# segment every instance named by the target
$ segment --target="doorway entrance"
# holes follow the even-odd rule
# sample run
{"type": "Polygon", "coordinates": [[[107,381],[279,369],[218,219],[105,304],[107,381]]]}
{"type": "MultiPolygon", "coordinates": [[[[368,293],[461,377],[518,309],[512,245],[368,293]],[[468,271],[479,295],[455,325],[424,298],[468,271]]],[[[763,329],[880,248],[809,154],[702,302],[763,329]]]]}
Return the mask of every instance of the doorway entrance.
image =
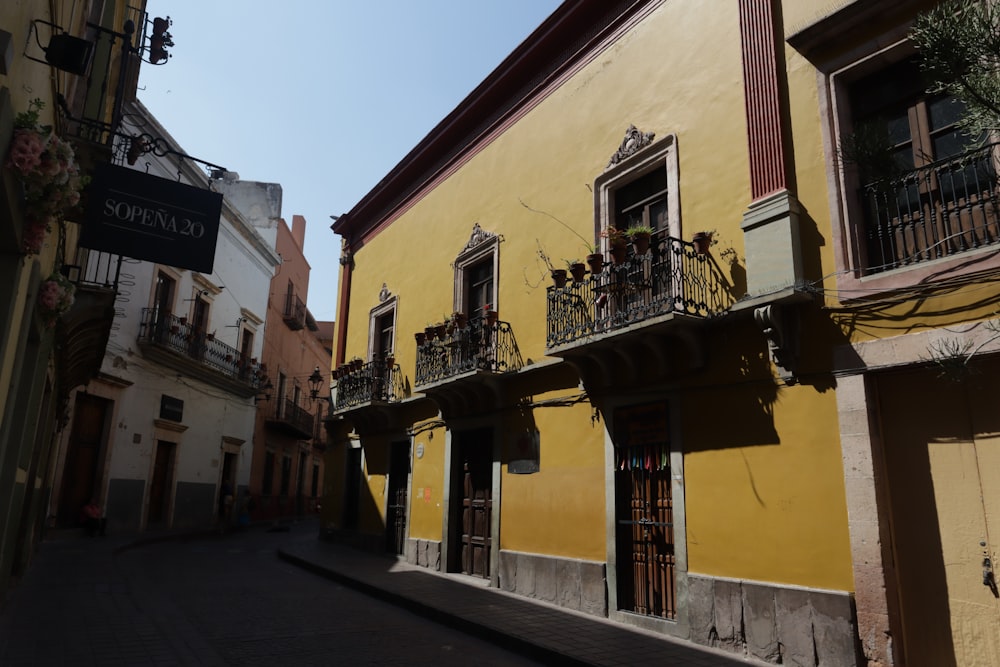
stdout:
{"type": "Polygon", "coordinates": [[[362,448],[347,447],[345,458],[345,474],[344,497],[342,524],[347,530],[357,530],[359,521],[359,507],[362,470],[362,448]]]}
{"type": "Polygon", "coordinates": [[[616,523],[617,597],[619,610],[668,619],[676,619],[676,567],[667,403],[654,404],[618,409],[615,414],[615,505],[616,523]]]}
{"type": "Polygon", "coordinates": [[[81,510],[91,499],[99,494],[99,471],[102,466],[101,458],[107,417],[110,411],[111,401],[91,394],[77,393],[75,401],[73,423],[65,457],[59,500],[58,523],[59,527],[71,527],[79,524],[81,510]]]}
{"type": "Polygon", "coordinates": [[[453,467],[449,525],[450,532],[448,570],[485,578],[490,578],[490,557],[492,542],[493,436],[491,428],[455,433],[455,443],[452,463],[453,467]]]}
{"type": "Polygon", "coordinates": [[[408,478],[410,468],[409,463],[409,443],[404,441],[391,443],[390,450],[389,474],[387,492],[386,531],[386,550],[397,555],[405,553],[406,531],[406,513],[408,478]]]}
{"type": "Polygon", "coordinates": [[[1000,592],[997,588],[1000,543],[1000,358],[994,356],[969,364],[970,374],[959,382],[943,378],[928,368],[881,375],[876,380],[884,452],[893,553],[903,637],[904,660],[943,667],[1000,665],[1000,592]]]}
{"type": "Polygon", "coordinates": [[[158,526],[167,522],[173,485],[173,474],[176,444],[160,440],[157,443],[153,473],[150,485],[150,491],[147,515],[147,526],[158,526]]]}

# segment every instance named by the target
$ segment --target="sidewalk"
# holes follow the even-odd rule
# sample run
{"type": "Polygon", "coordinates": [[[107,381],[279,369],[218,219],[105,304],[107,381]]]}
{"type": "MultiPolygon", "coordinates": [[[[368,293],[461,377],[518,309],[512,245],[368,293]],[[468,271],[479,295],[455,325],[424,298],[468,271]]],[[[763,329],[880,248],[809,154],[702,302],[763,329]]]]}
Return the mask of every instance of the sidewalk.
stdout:
{"type": "Polygon", "coordinates": [[[699,646],[490,588],[460,576],[443,574],[387,557],[383,557],[318,539],[303,540],[278,549],[278,555],[287,561],[342,584],[403,607],[421,615],[551,665],[578,665],[618,667],[646,664],[700,667],[730,667],[734,665],[768,665],[708,647],[699,646]]]}

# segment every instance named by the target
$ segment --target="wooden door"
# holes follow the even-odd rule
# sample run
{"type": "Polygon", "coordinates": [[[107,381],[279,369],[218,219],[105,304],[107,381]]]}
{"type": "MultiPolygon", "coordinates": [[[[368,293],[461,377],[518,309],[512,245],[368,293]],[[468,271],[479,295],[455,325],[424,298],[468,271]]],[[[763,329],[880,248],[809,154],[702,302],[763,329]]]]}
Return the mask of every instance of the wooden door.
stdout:
{"type": "Polygon", "coordinates": [[[457,502],[457,514],[454,518],[455,527],[451,561],[452,570],[489,579],[492,538],[493,434],[489,428],[460,434],[455,457],[455,476],[458,487],[453,495],[457,502]]]}
{"type": "Polygon", "coordinates": [[[882,435],[885,451],[894,569],[896,573],[905,660],[910,664],[932,664],[938,667],[990,667],[1000,664],[1000,593],[996,585],[996,565],[1000,550],[1000,360],[990,359],[971,364],[971,373],[959,382],[939,377],[934,371],[922,369],[881,376],[877,379],[882,435]]]}
{"type": "Polygon", "coordinates": [[[173,483],[173,472],[174,456],[176,445],[168,442],[158,441],[156,450],[153,474],[150,484],[150,492],[147,519],[147,524],[158,524],[164,522],[167,518],[173,483]]]}
{"type": "Polygon", "coordinates": [[[108,413],[110,401],[93,395],[80,393],[76,397],[72,429],[67,449],[60,492],[58,518],[58,524],[64,528],[79,525],[81,509],[98,493],[98,472],[100,465],[100,456],[105,430],[105,420],[108,413]]]}
{"type": "Polygon", "coordinates": [[[618,602],[619,609],[649,616],[671,619],[676,618],[676,566],[674,544],[673,511],[666,404],[660,404],[623,409],[616,413],[615,463],[616,523],[618,602]]]}
{"type": "Polygon", "coordinates": [[[409,442],[399,442],[391,445],[389,474],[387,494],[386,529],[386,550],[391,553],[400,554],[405,553],[406,527],[406,512],[409,466],[409,442]]]}

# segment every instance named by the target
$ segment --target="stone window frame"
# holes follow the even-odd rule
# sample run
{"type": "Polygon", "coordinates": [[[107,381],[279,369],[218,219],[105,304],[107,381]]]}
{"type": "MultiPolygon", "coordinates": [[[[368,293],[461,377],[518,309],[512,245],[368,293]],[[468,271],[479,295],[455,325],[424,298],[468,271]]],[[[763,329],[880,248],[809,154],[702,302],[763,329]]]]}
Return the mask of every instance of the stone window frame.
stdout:
{"type": "Polygon", "coordinates": [[[820,83],[820,107],[826,156],[827,177],[830,188],[831,227],[836,271],[837,297],[841,302],[849,302],[944,279],[950,279],[993,269],[1000,269],[1000,256],[995,245],[989,246],[864,276],[859,234],[862,212],[851,193],[859,186],[853,168],[844,164],[839,150],[840,140],[852,126],[852,110],[848,101],[850,86],[863,77],[915,55],[915,48],[905,35],[910,23],[905,23],[831,61],[818,63],[820,83]]]}
{"type": "Polygon", "coordinates": [[[682,233],[679,188],[679,167],[676,134],[670,134],[657,141],[652,141],[652,135],[648,135],[650,142],[627,155],[621,155],[631,132],[627,132],[623,147],[613,158],[607,169],[594,180],[594,203],[595,219],[594,228],[595,238],[600,240],[601,251],[605,253],[609,251],[607,240],[601,238],[601,232],[611,225],[615,212],[614,192],[661,167],[667,172],[667,236],[680,239],[682,233]]]}
{"type": "Polygon", "coordinates": [[[384,283],[379,296],[380,303],[369,311],[368,354],[369,361],[373,361],[377,352],[377,342],[379,333],[377,329],[379,320],[391,313],[393,330],[392,339],[392,351],[396,352],[397,344],[398,295],[391,294],[384,283]]]}
{"type": "Polygon", "coordinates": [[[499,312],[499,246],[503,236],[482,229],[479,224],[475,222],[469,241],[463,249],[457,256],[453,264],[454,270],[454,280],[453,311],[460,311],[464,308],[469,295],[468,271],[474,266],[492,257],[493,281],[493,296],[491,304],[492,310],[499,312]]]}

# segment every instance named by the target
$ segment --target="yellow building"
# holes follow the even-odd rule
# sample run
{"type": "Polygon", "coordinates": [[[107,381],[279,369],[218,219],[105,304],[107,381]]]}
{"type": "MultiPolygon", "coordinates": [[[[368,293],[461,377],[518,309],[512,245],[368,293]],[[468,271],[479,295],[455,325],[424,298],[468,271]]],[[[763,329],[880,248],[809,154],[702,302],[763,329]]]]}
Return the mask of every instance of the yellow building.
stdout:
{"type": "Polygon", "coordinates": [[[119,124],[123,102],[134,97],[140,62],[165,61],[170,40],[166,21],[156,26],[145,15],[145,1],[89,3],[34,0],[3,4],[0,15],[0,279],[0,595],[24,569],[48,522],[58,431],[64,427],[69,393],[98,374],[114,316],[119,258],[78,248],[83,205],[77,203],[83,187],[97,165],[126,159],[119,124]]]}
{"type": "Polygon", "coordinates": [[[566,2],[332,228],[344,240],[324,518],[328,535],[396,553],[421,566],[483,578],[501,589],[781,664],[988,665],[1000,663],[1000,606],[992,573],[1000,513],[995,372],[998,239],[995,150],[967,153],[954,128],[955,107],[919,86],[907,32],[915,13],[933,2],[638,1],[630,3],[566,2]],[[842,146],[866,122],[893,132],[894,152],[907,166],[889,180],[873,178],[861,161],[845,162],[842,146]]]}

